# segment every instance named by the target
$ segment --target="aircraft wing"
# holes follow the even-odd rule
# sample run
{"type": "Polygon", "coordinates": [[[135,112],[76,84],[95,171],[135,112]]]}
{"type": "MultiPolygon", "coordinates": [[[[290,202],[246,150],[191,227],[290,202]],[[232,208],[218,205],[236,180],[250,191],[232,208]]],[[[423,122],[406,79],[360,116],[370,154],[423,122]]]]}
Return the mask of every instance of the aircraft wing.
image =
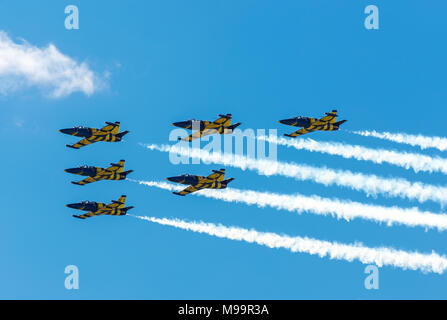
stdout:
{"type": "Polygon", "coordinates": [[[91,144],[95,142],[94,140],[90,140],[87,138],[85,138],[72,145],[67,145],[67,147],[74,148],[74,149],[78,149],[87,145],[91,144]]]}
{"type": "Polygon", "coordinates": [[[290,134],[285,134],[285,136],[291,137],[295,137],[303,135],[317,130],[316,126],[312,125],[311,126],[304,128],[302,128],[290,134]]]}
{"type": "Polygon", "coordinates": [[[175,192],[173,193],[179,195],[184,196],[191,193],[198,191],[204,188],[202,183],[200,183],[196,185],[192,185],[179,192],[175,192]]]}
{"type": "Polygon", "coordinates": [[[78,182],[72,182],[73,184],[82,185],[88,184],[91,183],[98,181],[99,177],[100,178],[98,174],[97,176],[93,177],[88,177],[78,182]]]}
{"type": "Polygon", "coordinates": [[[120,160],[117,164],[112,163],[110,167],[105,170],[109,171],[116,172],[120,173],[124,171],[123,170],[125,162],[124,160],[120,160]]]}
{"type": "Polygon", "coordinates": [[[73,215],[73,217],[81,219],[84,219],[96,216],[99,215],[94,213],[94,212],[90,212],[80,215],[73,215]]]}
{"type": "Polygon", "coordinates": [[[118,134],[119,133],[120,123],[121,122],[110,123],[112,122],[106,122],[107,125],[99,130],[106,133],[118,134]]]}
{"type": "Polygon", "coordinates": [[[126,197],[127,196],[123,195],[116,201],[113,200],[111,204],[106,205],[105,209],[106,208],[120,208],[118,209],[124,208],[125,203],[126,199],[126,197]]]}
{"type": "Polygon", "coordinates": [[[225,169],[221,169],[217,171],[215,170],[212,171],[214,172],[205,179],[211,180],[222,181],[224,180],[225,173],[225,169]]]}

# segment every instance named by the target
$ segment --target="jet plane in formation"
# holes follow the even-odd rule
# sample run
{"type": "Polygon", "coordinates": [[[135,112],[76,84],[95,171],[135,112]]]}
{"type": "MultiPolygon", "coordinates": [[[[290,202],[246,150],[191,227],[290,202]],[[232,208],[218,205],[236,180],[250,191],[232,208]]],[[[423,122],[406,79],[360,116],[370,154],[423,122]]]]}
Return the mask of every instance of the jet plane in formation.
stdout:
{"type": "Polygon", "coordinates": [[[78,210],[87,211],[87,213],[80,215],[73,215],[73,217],[81,219],[85,219],[91,217],[103,215],[113,215],[115,216],[126,215],[128,210],[132,209],[133,206],[128,207],[124,207],[126,199],[126,195],[122,195],[117,201],[112,200],[112,204],[107,204],[90,201],[84,201],[79,203],[67,204],[66,206],[70,208],[76,209],[78,210]]]}
{"type": "Polygon", "coordinates": [[[193,119],[180,122],[171,123],[175,126],[186,129],[197,130],[189,136],[185,138],[179,138],[179,140],[186,141],[191,141],[208,135],[215,134],[231,134],[235,128],[242,124],[240,123],[236,123],[231,126],[232,114],[227,114],[225,115],[219,115],[220,118],[212,122],[210,121],[197,120],[193,119]]]}
{"type": "Polygon", "coordinates": [[[58,130],[62,133],[75,136],[85,138],[72,145],[67,145],[67,147],[78,149],[82,147],[99,141],[110,142],[118,142],[122,140],[123,136],[130,132],[128,131],[124,131],[120,133],[119,130],[120,126],[120,122],[116,122],[112,123],[110,122],[106,122],[106,126],[100,129],[90,128],[79,126],[67,129],[58,130]]]}
{"type": "Polygon", "coordinates": [[[72,181],[73,184],[82,185],[102,180],[124,180],[128,174],[130,174],[134,170],[123,171],[125,162],[125,160],[120,160],[117,164],[111,163],[111,167],[107,168],[103,168],[90,166],[81,166],[76,168],[72,168],[64,170],[65,172],[79,175],[86,176],[88,177],[78,182],[72,181]]]}
{"type": "Polygon", "coordinates": [[[337,115],[337,110],[332,110],[332,112],[328,113],[323,117],[319,119],[306,117],[296,117],[278,121],[283,124],[302,128],[297,131],[290,134],[285,134],[285,136],[291,137],[295,137],[299,136],[315,131],[334,131],[339,130],[340,125],[346,122],[347,120],[336,121],[337,115]]]}
{"type": "Polygon", "coordinates": [[[173,192],[174,194],[184,196],[190,193],[198,191],[202,189],[225,189],[230,182],[234,180],[234,178],[232,178],[225,180],[224,181],[225,169],[221,169],[219,170],[213,170],[213,173],[207,177],[192,175],[187,174],[179,176],[167,178],[167,180],[172,182],[189,185],[187,188],[179,192],[173,192]]]}

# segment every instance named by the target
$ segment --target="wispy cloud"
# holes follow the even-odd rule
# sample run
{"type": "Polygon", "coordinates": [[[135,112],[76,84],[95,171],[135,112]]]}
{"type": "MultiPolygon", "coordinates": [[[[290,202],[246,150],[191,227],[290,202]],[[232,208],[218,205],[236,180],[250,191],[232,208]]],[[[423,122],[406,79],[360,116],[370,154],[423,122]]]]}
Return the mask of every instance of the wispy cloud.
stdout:
{"type": "MultiPolygon", "coordinates": [[[[404,225],[410,227],[436,228],[440,231],[447,230],[447,215],[421,211],[415,208],[386,207],[341,200],[324,198],[317,196],[306,196],[298,194],[291,195],[266,192],[259,192],[251,190],[244,190],[233,188],[229,188],[222,190],[213,190],[209,189],[193,193],[195,195],[221,200],[228,202],[237,202],[260,207],[270,207],[279,210],[283,210],[300,213],[306,212],[318,215],[327,216],[331,216],[348,221],[355,219],[363,219],[380,223],[384,223],[390,226],[394,224],[404,225]]],[[[127,180],[151,187],[172,191],[180,191],[183,187],[164,182],[150,181],[141,181],[130,179],[127,180]]]]}
{"type": "Polygon", "coordinates": [[[21,43],[16,43],[4,32],[0,30],[0,93],[5,95],[25,87],[36,87],[42,90],[51,97],[56,98],[67,96],[75,92],[82,92],[89,96],[104,86],[104,80],[92,71],[85,62],[79,63],[72,58],[62,53],[52,44],[44,48],[39,48],[24,41],[21,43]]]}
{"type": "Polygon", "coordinates": [[[403,133],[378,132],[374,130],[370,131],[364,130],[366,131],[353,131],[352,133],[367,137],[373,137],[394,142],[403,144],[407,144],[412,146],[416,146],[423,150],[430,148],[434,148],[443,151],[447,151],[447,138],[432,136],[434,137],[419,135],[414,135],[403,133]]]}
{"type": "Polygon", "coordinates": [[[415,153],[401,152],[383,149],[373,149],[357,145],[351,145],[343,143],[333,142],[320,142],[310,139],[302,139],[294,140],[282,138],[261,136],[257,139],[268,141],[267,142],[294,148],[300,150],[306,150],[312,152],[318,152],[327,154],[340,156],[347,159],[354,159],[364,161],[370,161],[377,164],[387,163],[407,169],[412,169],[416,172],[422,171],[429,172],[440,172],[447,175],[447,159],[439,157],[432,157],[415,153]]]}
{"type": "Polygon", "coordinates": [[[416,252],[408,252],[385,247],[373,248],[367,247],[360,244],[345,244],[314,239],[306,237],[294,237],[285,235],[281,235],[236,227],[230,227],[202,222],[188,222],[183,220],[162,218],[133,216],[134,217],[154,223],[222,238],[253,243],[271,248],[284,248],[292,252],[307,253],[312,255],[316,255],[322,258],[327,257],[332,260],[343,260],[351,262],[355,260],[359,261],[364,264],[375,264],[378,266],[390,266],[404,269],[417,270],[442,274],[447,268],[447,258],[434,252],[430,254],[424,254],[416,252]]]}
{"type": "Polygon", "coordinates": [[[443,205],[447,203],[447,188],[418,182],[413,182],[400,178],[385,178],[374,175],[369,175],[360,173],[356,173],[346,170],[334,170],[323,167],[319,168],[305,165],[300,165],[292,163],[287,163],[265,159],[255,159],[242,156],[217,152],[210,152],[196,148],[152,144],[146,145],[147,149],[178,154],[181,156],[199,159],[205,162],[225,165],[239,168],[243,170],[253,170],[262,175],[279,175],[305,181],[307,180],[322,184],[326,186],[333,185],[350,188],[357,191],[361,191],[369,195],[375,195],[382,194],[386,196],[404,198],[421,202],[432,201],[437,202],[443,205]]]}

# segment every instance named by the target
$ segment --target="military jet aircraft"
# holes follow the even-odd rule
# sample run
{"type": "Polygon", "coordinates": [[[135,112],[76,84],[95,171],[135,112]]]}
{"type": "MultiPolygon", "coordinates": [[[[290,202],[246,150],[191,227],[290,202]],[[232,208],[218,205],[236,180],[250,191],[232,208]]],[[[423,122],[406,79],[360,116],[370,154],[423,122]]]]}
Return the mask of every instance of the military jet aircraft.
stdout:
{"type": "Polygon", "coordinates": [[[306,117],[297,117],[278,121],[280,123],[292,126],[299,127],[303,128],[299,130],[290,134],[285,134],[285,136],[290,137],[295,137],[309,133],[315,131],[334,131],[339,130],[340,126],[348,120],[342,120],[336,123],[337,110],[332,110],[332,112],[328,113],[324,117],[319,119],[306,117]]]}
{"type": "Polygon", "coordinates": [[[126,195],[122,195],[117,201],[112,200],[112,204],[107,204],[90,201],[84,201],[79,203],[67,204],[66,206],[70,208],[76,209],[78,210],[87,211],[87,213],[80,215],[73,215],[73,217],[81,219],[85,219],[91,217],[103,215],[113,215],[115,216],[126,215],[128,210],[135,208],[132,206],[128,207],[124,207],[126,199],[126,195]]]}
{"type": "Polygon", "coordinates": [[[225,115],[219,115],[220,118],[212,122],[210,121],[206,121],[193,119],[180,122],[171,123],[175,126],[186,129],[197,130],[192,134],[185,138],[179,138],[179,140],[186,141],[191,141],[208,135],[215,134],[231,134],[235,128],[242,124],[240,123],[236,123],[231,125],[232,114],[227,114],[225,115]]]}
{"type": "Polygon", "coordinates": [[[180,192],[173,192],[174,194],[184,196],[190,193],[204,189],[225,189],[230,182],[234,180],[234,178],[232,178],[225,180],[224,181],[225,169],[221,169],[217,171],[215,169],[212,174],[207,177],[192,175],[187,174],[179,176],[167,178],[166,180],[177,183],[183,184],[190,185],[190,186],[180,192]]]}
{"type": "Polygon", "coordinates": [[[58,130],[62,133],[75,136],[85,138],[72,145],[67,145],[67,147],[78,149],[82,147],[99,141],[110,142],[118,142],[122,140],[123,136],[130,132],[128,131],[119,132],[120,122],[116,122],[112,123],[110,122],[106,122],[106,126],[100,129],[90,128],[79,126],[67,129],[58,130]]]}
{"type": "Polygon", "coordinates": [[[123,171],[125,160],[120,160],[117,164],[111,163],[111,167],[107,168],[103,168],[83,165],[85,166],[63,170],[66,172],[79,175],[86,176],[88,177],[78,182],[72,181],[73,184],[82,185],[102,180],[124,180],[128,174],[130,174],[134,170],[123,171]]]}

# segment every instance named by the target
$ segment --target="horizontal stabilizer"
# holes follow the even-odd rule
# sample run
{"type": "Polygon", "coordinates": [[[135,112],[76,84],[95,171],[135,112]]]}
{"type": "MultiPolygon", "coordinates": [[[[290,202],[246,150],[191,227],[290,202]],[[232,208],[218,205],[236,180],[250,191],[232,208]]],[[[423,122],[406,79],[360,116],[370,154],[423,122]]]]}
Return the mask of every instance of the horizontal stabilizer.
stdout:
{"type": "Polygon", "coordinates": [[[242,124],[243,123],[236,123],[228,127],[228,129],[233,130],[242,124]]]}
{"type": "Polygon", "coordinates": [[[339,126],[346,122],[348,120],[342,120],[333,124],[335,125],[333,126],[339,126]]]}
{"type": "Polygon", "coordinates": [[[234,179],[235,178],[232,178],[222,181],[222,184],[227,184],[233,181],[234,179]]]}
{"type": "Polygon", "coordinates": [[[129,133],[131,131],[124,131],[115,135],[120,138],[121,138],[125,135],[129,133]]]}

